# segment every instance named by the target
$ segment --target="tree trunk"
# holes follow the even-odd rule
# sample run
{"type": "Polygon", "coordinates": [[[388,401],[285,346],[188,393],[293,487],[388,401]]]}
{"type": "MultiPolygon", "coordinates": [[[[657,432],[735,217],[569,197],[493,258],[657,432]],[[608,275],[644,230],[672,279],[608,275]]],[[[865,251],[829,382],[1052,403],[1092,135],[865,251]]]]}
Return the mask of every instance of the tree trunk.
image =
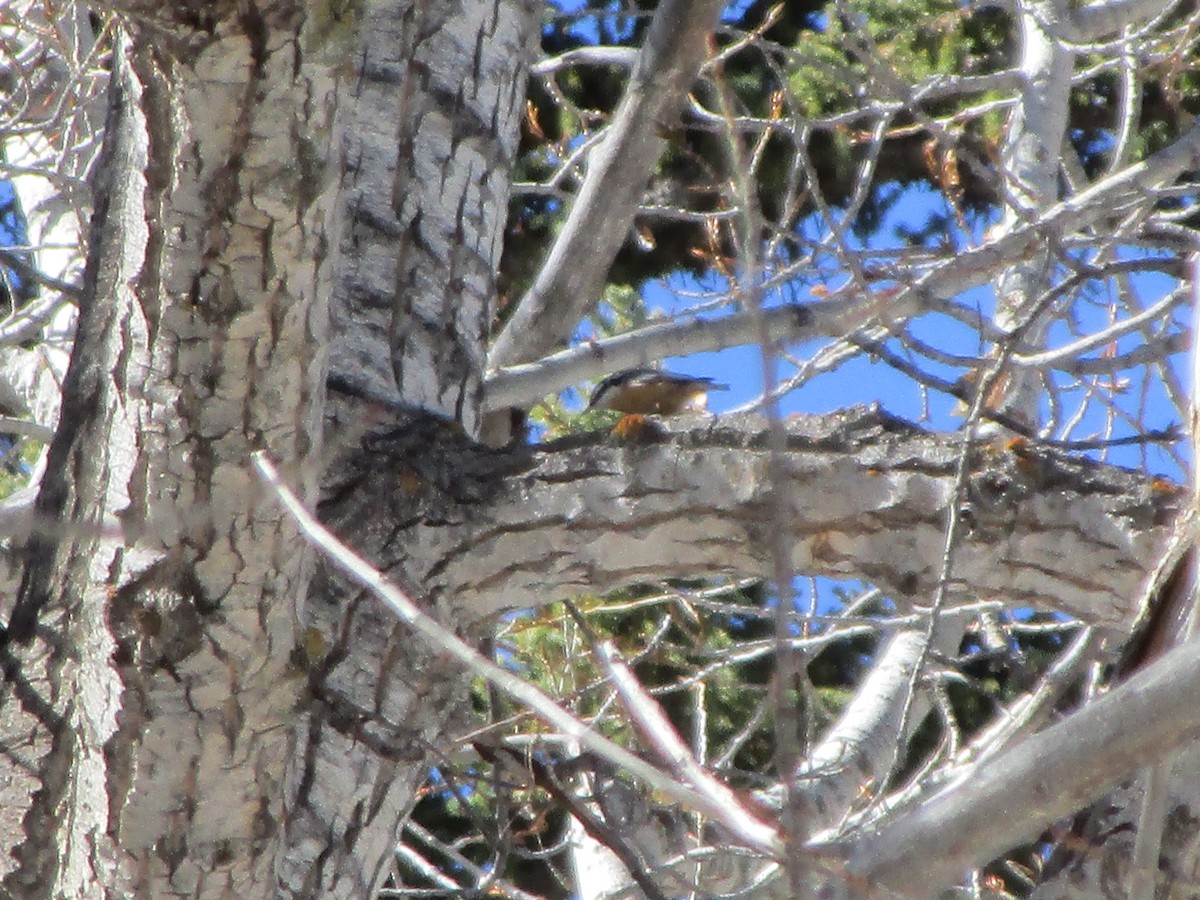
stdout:
{"type": "MultiPolygon", "coordinates": [[[[704,429],[649,426],[647,442],[617,443],[605,434],[492,452],[478,444],[483,366],[529,54],[539,25],[529,2],[375,0],[314,5],[282,0],[205,5],[126,0],[120,10],[136,29],[117,45],[76,345],[22,579],[0,642],[0,832],[12,852],[0,861],[2,892],[18,897],[369,897],[388,876],[393,843],[431,762],[454,734],[469,676],[418,642],[368,595],[311,560],[306,544],[250,474],[249,454],[265,449],[342,537],[467,638],[495,612],[660,576],[771,574],[768,533],[784,528],[797,572],[868,578],[898,599],[928,598],[936,591],[961,446],[870,409],[789,422],[773,463],[761,419],[728,417],[704,429]],[[774,516],[772,467],[788,479],[793,508],[774,516]]],[[[1021,444],[982,451],[967,470],[971,498],[953,575],[982,602],[1050,608],[1121,633],[1135,621],[1179,498],[1142,477],[1021,444]]],[[[692,21],[679,42],[657,21],[658,54],[633,84],[664,78],[671,96],[629,126],[645,169],[701,56],[707,29],[692,21]]],[[[927,287],[983,278],[1031,240],[1032,227],[1014,213],[1003,236],[928,276],[927,287]]],[[[1048,215],[1056,228],[1094,223],[1115,194],[1139,192],[1157,171],[1148,168],[1048,215]]],[[[891,762],[886,743],[856,744],[844,728],[825,749],[828,764],[857,750],[857,774],[880,778],[891,762]]],[[[831,822],[859,797],[850,781],[821,783],[831,822]]],[[[843,724],[886,722],[893,742],[904,723],[883,709],[852,708],[843,724]]],[[[604,224],[614,247],[625,233],[637,192],[624,190],[624,214],[604,224]]],[[[1161,154],[1178,171],[1191,164],[1196,134],[1161,154]]],[[[906,683],[917,661],[909,652],[899,678],[906,683]]],[[[1181,714],[1174,732],[1199,727],[1181,714]]]]}
{"type": "Polygon", "coordinates": [[[323,467],[320,432],[330,331],[325,300],[336,298],[335,373],[341,416],[371,418],[364,397],[424,406],[473,431],[478,419],[484,351],[534,20],[530,5],[377,3],[347,20],[308,18],[290,3],[199,22],[181,8],[133,5],[125,11],[145,24],[116,53],[78,345],[65,386],[63,414],[36,509],[41,522],[2,646],[9,689],[3,710],[5,757],[3,832],[14,852],[4,871],[6,889],[19,896],[370,896],[386,874],[400,819],[409,807],[465,679],[417,651],[370,603],[349,602],[322,576],[314,603],[306,604],[312,560],[291,525],[257,489],[247,465],[251,451],[266,448],[311,501],[323,467]],[[348,58],[359,68],[338,94],[335,78],[348,58]],[[364,43],[356,54],[346,44],[361,29],[364,43]],[[335,248],[344,258],[333,289],[335,248]]]}
{"type": "MultiPolygon", "coordinates": [[[[416,5],[403,0],[388,0],[367,7],[356,74],[341,102],[347,167],[342,186],[344,207],[334,294],[328,442],[333,455],[326,490],[356,511],[330,523],[359,552],[380,563],[404,518],[396,505],[379,503],[378,485],[347,469],[361,454],[358,439],[365,429],[380,423],[379,401],[425,411],[428,429],[408,432],[420,458],[437,461],[480,422],[484,357],[523,103],[525,74],[537,29],[532,4],[522,0],[497,4],[453,1],[416,5]]],[[[388,873],[400,825],[427,774],[427,763],[456,720],[455,713],[468,698],[469,673],[440,659],[375,602],[322,568],[302,617],[310,702],[296,727],[296,748],[289,763],[285,845],[280,861],[280,893],[290,897],[371,897],[388,873]]],[[[424,537],[415,537],[410,560],[388,570],[417,597],[429,597],[422,564],[429,556],[424,537]]],[[[434,609],[451,628],[465,628],[482,616],[478,608],[440,603],[434,609]]]]}
{"type": "Polygon", "coordinates": [[[302,18],[284,6],[217,23],[205,34],[165,20],[172,10],[153,8],[161,27],[120,44],[114,57],[107,128],[77,344],[64,388],[63,411],[37,507],[40,525],[4,641],[3,778],[4,890],[20,897],[265,896],[271,893],[289,728],[304,683],[292,664],[296,608],[304,598],[311,560],[291,525],[259,496],[246,463],[250,451],[266,447],[311,497],[317,472],[308,462],[319,445],[329,273],[327,224],[336,173],[329,168],[333,83],[326,62],[309,65],[302,18]]]}

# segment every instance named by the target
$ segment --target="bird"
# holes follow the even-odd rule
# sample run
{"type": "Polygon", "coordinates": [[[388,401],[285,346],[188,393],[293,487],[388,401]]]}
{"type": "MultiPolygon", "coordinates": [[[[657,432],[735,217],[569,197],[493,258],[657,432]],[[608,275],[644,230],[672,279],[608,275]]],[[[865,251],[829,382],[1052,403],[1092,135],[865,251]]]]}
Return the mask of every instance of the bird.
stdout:
{"type": "Polygon", "coordinates": [[[638,367],[617,372],[601,380],[592,393],[587,409],[604,409],[617,411],[629,415],[654,415],[671,416],[686,412],[702,412],[706,410],[708,392],[714,390],[729,390],[729,385],[716,383],[712,378],[681,375],[647,367],[638,367]]]}

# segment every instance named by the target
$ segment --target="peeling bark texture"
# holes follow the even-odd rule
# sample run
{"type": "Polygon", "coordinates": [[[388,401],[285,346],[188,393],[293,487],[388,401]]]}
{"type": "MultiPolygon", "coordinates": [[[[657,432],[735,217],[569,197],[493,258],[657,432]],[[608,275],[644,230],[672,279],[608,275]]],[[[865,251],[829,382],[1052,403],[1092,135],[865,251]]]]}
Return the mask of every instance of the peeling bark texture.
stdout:
{"type": "MultiPolygon", "coordinates": [[[[623,443],[605,433],[499,452],[444,434],[449,426],[431,418],[416,419],[369,438],[322,506],[353,547],[370,547],[385,571],[403,571],[452,622],[474,621],[508,608],[538,606],[546,597],[581,591],[600,592],[648,579],[695,577],[700,571],[731,576],[767,576],[766,530],[781,527],[789,530],[796,573],[869,579],[897,598],[929,604],[941,564],[944,524],[961,436],[934,435],[876,409],[859,407],[828,416],[789,419],[784,459],[796,504],[787,523],[770,519],[767,426],[761,417],[681,418],[646,443],[623,443]],[[382,507],[391,511],[372,526],[367,520],[382,507]]],[[[973,586],[961,596],[1066,612],[1088,622],[1127,632],[1137,611],[1135,601],[1168,535],[1180,499],[1141,475],[1032,446],[1011,450],[998,446],[979,449],[971,471],[968,533],[953,561],[953,582],[973,586]]]]}
{"type": "Polygon", "coordinates": [[[332,84],[315,48],[291,4],[241,5],[234,20],[205,4],[211,28],[174,39],[153,31],[116,50],[107,132],[76,352],[64,387],[62,415],[37,507],[45,527],[29,544],[29,564],[2,643],[5,689],[0,701],[0,782],[4,787],[0,834],[11,853],[0,858],[3,894],[22,897],[263,896],[271,883],[289,724],[303,683],[291,668],[295,607],[303,598],[311,566],[292,526],[258,498],[246,458],[265,447],[310,494],[313,474],[295,464],[318,449],[328,282],[325,245],[332,180],[303,161],[328,159],[332,84]]]}
{"type": "Polygon", "coordinates": [[[360,393],[404,400],[457,419],[471,434],[478,428],[486,339],[492,313],[513,162],[517,151],[527,69],[538,30],[532,1],[523,0],[498,3],[455,0],[431,3],[390,0],[365,5],[361,54],[346,98],[344,192],[347,206],[338,241],[342,254],[332,306],[336,337],[331,357],[331,374],[357,384],[360,393]]]}

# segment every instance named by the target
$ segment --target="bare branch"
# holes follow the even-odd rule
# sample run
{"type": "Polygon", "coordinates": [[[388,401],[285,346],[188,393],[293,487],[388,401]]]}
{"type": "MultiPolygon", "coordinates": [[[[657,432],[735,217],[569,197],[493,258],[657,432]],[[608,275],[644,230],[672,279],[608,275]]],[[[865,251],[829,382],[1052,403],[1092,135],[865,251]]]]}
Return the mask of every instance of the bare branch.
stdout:
{"type": "Polygon", "coordinates": [[[570,67],[578,65],[614,66],[629,67],[634,65],[638,57],[638,52],[633,48],[617,46],[587,46],[575,48],[547,59],[542,60],[530,66],[530,74],[534,76],[546,76],[570,67]]]}
{"type": "Polygon", "coordinates": [[[1066,32],[1063,36],[1075,43],[1094,41],[1127,28],[1135,28],[1166,17],[1178,4],[1178,0],[1171,0],[1165,3],[1160,0],[1096,0],[1070,12],[1066,32]]]}
{"type": "MultiPolygon", "coordinates": [[[[594,378],[622,368],[646,364],[667,355],[682,355],[754,343],[760,339],[760,331],[752,314],[746,312],[720,318],[692,318],[656,324],[565,350],[532,363],[511,366],[492,371],[485,383],[485,408],[532,404],[545,396],[588,378],[594,378]]],[[[772,341],[791,342],[819,335],[836,335],[852,329],[886,305],[882,300],[850,298],[809,304],[778,307],[765,311],[763,326],[772,341]]]]}
{"type": "MultiPolygon", "coordinates": [[[[488,660],[421,609],[381,573],[339,541],[306,510],[292,491],[284,485],[276,468],[263,451],[253,455],[253,463],[260,476],[311,542],[346,574],[382,600],[392,613],[432,645],[527,706],[554,728],[577,741],[583,746],[644,781],[655,790],[715,819],[722,819],[726,812],[694,788],[682,785],[629,751],[594,731],[591,726],[570,714],[545,693],[519,676],[488,660]]],[[[772,829],[759,823],[744,827],[739,834],[754,848],[774,854],[781,852],[782,845],[772,829]]]]}
{"type": "Polygon", "coordinates": [[[658,703],[646,693],[631,670],[619,657],[611,642],[603,642],[596,649],[600,662],[610,677],[630,718],[655,751],[668,765],[678,780],[708,799],[708,810],[719,810],[719,814],[707,813],[725,826],[739,842],[749,847],[763,847],[761,836],[773,830],[752,815],[742,804],[732,790],[705,771],[679,736],[658,703]]]}
{"type": "Polygon", "coordinates": [[[848,854],[851,873],[893,895],[924,898],[959,879],[967,870],[980,865],[1117,786],[1149,760],[1162,759],[1169,750],[1200,735],[1200,704],[1194,703],[1200,688],[1200,642],[1192,641],[1161,658],[1127,682],[1065,720],[995,758],[911,811],[900,813],[876,832],[839,847],[848,854]]]}
{"type": "Polygon", "coordinates": [[[487,362],[491,368],[525,362],[559,347],[570,337],[584,312],[596,301],[610,265],[627,234],[652,169],[667,144],[660,131],[675,121],[678,109],[705,56],[707,38],[724,4],[713,0],[668,0],[659,6],[623,98],[603,143],[590,156],[587,176],[554,245],[533,284],[494,343],[487,362]]]}

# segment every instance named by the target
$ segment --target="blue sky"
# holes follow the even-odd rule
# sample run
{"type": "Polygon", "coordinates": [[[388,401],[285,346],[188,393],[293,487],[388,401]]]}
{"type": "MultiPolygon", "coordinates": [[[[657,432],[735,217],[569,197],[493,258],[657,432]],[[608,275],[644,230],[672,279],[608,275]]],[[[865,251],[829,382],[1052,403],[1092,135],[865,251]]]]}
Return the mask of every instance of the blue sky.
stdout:
{"type": "MultiPolygon", "coordinates": [[[[923,422],[927,427],[946,430],[960,427],[958,400],[935,391],[922,393],[907,376],[884,364],[860,356],[829,375],[821,376],[785,397],[780,405],[783,413],[823,413],[854,404],[879,402],[892,413],[923,422]]],[[[709,406],[718,412],[745,404],[762,392],[762,356],[757,347],[740,347],[717,352],[663,360],[665,368],[690,374],[711,376],[732,386],[731,392],[712,395],[709,406]]],[[[955,220],[942,195],[927,186],[896,188],[898,196],[887,211],[879,229],[869,237],[870,248],[906,246],[899,230],[920,228],[933,212],[955,220]]],[[[1153,429],[1178,423],[1178,415],[1157,379],[1131,382],[1121,401],[1133,417],[1153,429]]],[[[678,275],[647,285],[642,292],[649,307],[667,315],[686,311],[696,293],[724,291],[720,284],[700,284],[689,276],[678,275]]],[[[926,316],[911,325],[914,335],[944,352],[973,356],[981,351],[976,334],[944,317],[926,316]]],[[[1175,478],[1183,476],[1170,456],[1155,448],[1128,447],[1110,450],[1106,458],[1119,464],[1140,467],[1175,478]]],[[[596,41],[602,24],[619,29],[627,19],[610,13],[580,16],[571,28],[583,41],[596,41]]],[[[1100,330],[1106,322],[1105,297],[1094,305],[1076,304],[1076,324],[1084,332],[1100,330]]],[[[1164,295],[1176,285],[1164,275],[1139,275],[1133,282],[1147,303],[1164,295]]],[[[1100,435],[1108,423],[1100,406],[1094,403],[1071,435],[1076,438],[1100,435]]],[[[961,303],[974,304],[987,314],[995,304],[992,289],[986,285],[958,298],[961,303]]],[[[786,348],[795,356],[806,360],[829,341],[822,338],[786,348]]],[[[915,361],[922,369],[951,381],[963,372],[921,359],[915,361]]],[[[789,286],[792,302],[820,302],[811,292],[813,282],[789,286]]],[[[1047,341],[1052,346],[1076,338],[1061,321],[1051,328],[1047,341]]],[[[584,9],[583,0],[552,0],[556,9],[566,16],[584,9]]],[[[970,222],[971,235],[958,235],[959,240],[981,241],[983,230],[995,222],[991,220],[970,222]]],[[[800,225],[809,238],[822,232],[824,226],[814,216],[800,225]]],[[[1128,350],[1143,340],[1136,333],[1117,343],[1118,351],[1128,350]]],[[[734,18],[749,0],[737,0],[728,6],[726,18],[734,18]]],[[[1174,370],[1182,376],[1185,360],[1182,354],[1171,363],[1174,370]]],[[[1064,392],[1064,404],[1080,398],[1080,389],[1064,392]]],[[[785,379],[794,370],[783,362],[778,373],[785,379]]],[[[1129,427],[1118,422],[1116,436],[1131,434],[1129,427]]],[[[838,286],[836,271],[827,285],[832,290],[838,286]]],[[[622,12],[629,8],[613,3],[607,9],[622,12]]]]}
{"type": "MultiPolygon", "coordinates": [[[[908,376],[883,363],[859,356],[834,372],[817,378],[781,399],[781,413],[825,413],[855,404],[880,402],[888,411],[941,431],[962,425],[958,400],[935,390],[922,393],[908,376]]],[[[740,406],[759,396],[763,385],[762,354],[757,346],[743,346],[720,351],[664,360],[664,368],[689,374],[710,376],[731,385],[732,391],[712,395],[709,405],[716,413],[740,406]]],[[[925,188],[908,188],[901,202],[894,205],[869,243],[872,249],[902,246],[896,231],[901,225],[917,226],[944,204],[939,195],[925,188]]],[[[1158,380],[1152,377],[1133,382],[1122,396],[1122,407],[1154,429],[1179,423],[1179,417],[1158,380]]],[[[914,335],[945,352],[968,356],[981,352],[976,333],[944,316],[926,315],[912,325],[914,335]]],[[[724,289],[713,284],[700,284],[690,276],[676,275],[648,285],[642,294],[651,308],[667,316],[687,311],[697,293],[724,289]]],[[[1074,334],[1065,322],[1057,321],[1048,332],[1047,344],[1054,347],[1107,325],[1108,298],[1100,296],[1093,305],[1075,304],[1074,334]]],[[[1143,467],[1177,479],[1183,477],[1173,460],[1159,449],[1132,446],[1107,450],[1107,460],[1126,466],[1143,467]]],[[[1135,276],[1133,283],[1147,303],[1166,295],[1177,284],[1166,275],[1154,273],[1135,276]]],[[[1107,424],[1102,409],[1094,405],[1071,435],[1077,439],[1100,435],[1107,424]]],[[[957,298],[989,315],[995,303],[993,288],[983,285],[957,298]]],[[[824,337],[786,347],[787,354],[805,361],[830,341],[824,337]]],[[[964,371],[924,359],[913,359],[920,368],[949,381],[960,377],[964,371]]],[[[807,284],[792,289],[792,301],[820,303],[807,284]]],[[[1143,341],[1137,333],[1121,338],[1116,349],[1126,352],[1143,341]]],[[[1179,354],[1171,361],[1175,373],[1185,382],[1186,354],[1179,354]]],[[[784,379],[795,371],[789,363],[779,360],[778,373],[784,379]]],[[[1080,389],[1064,391],[1064,404],[1080,399],[1080,389]]],[[[1128,426],[1117,423],[1116,436],[1131,434],[1128,426]]],[[[985,222],[977,223],[972,239],[978,241],[985,222]]]]}

